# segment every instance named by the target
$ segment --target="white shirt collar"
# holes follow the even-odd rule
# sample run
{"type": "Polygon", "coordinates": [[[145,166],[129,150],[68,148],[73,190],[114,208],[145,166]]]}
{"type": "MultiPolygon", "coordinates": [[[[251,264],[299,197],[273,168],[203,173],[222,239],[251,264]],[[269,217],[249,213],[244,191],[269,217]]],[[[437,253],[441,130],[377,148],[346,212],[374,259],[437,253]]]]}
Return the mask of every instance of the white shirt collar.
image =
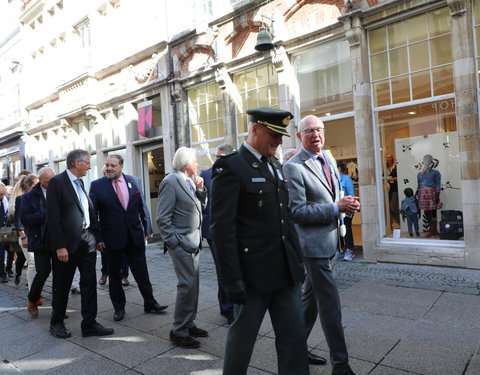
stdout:
{"type": "Polygon", "coordinates": [[[252,146],[245,141],[243,144],[243,146],[247,148],[260,162],[262,157],[261,153],[252,146]]]}

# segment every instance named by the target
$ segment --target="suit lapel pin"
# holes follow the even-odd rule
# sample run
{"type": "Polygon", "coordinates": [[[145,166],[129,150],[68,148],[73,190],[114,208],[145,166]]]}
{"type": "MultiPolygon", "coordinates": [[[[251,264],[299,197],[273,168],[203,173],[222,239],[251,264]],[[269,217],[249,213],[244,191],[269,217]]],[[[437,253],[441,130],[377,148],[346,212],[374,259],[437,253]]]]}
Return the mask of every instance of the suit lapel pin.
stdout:
{"type": "Polygon", "coordinates": [[[255,161],[253,162],[252,163],[252,167],[257,168],[259,167],[259,163],[255,161]]]}
{"type": "Polygon", "coordinates": [[[128,188],[130,188],[131,190],[132,186],[130,182],[128,182],[127,186],[128,184],[128,188]]]}

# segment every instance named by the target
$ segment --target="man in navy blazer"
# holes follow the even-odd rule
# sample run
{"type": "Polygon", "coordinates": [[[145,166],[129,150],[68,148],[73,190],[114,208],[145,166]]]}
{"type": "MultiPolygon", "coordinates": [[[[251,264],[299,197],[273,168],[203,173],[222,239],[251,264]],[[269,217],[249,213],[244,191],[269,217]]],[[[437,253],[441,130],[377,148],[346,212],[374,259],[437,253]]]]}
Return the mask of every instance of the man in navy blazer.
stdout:
{"type": "Polygon", "coordinates": [[[124,291],[122,287],[121,266],[123,254],[127,257],[128,263],[144,300],[144,312],[149,313],[160,313],[168,307],[159,305],[154,297],[151,283],[149,277],[145,253],[145,241],[151,237],[152,231],[150,216],[141,192],[138,178],[123,174],[123,158],[119,155],[109,155],[105,164],[106,176],[91,182],[90,197],[100,224],[100,230],[97,234],[97,249],[102,252],[105,248],[110,279],[109,288],[110,297],[115,310],[114,320],[119,321],[124,318],[126,300],[124,291]]]}
{"type": "MultiPolygon", "coordinates": [[[[204,180],[204,184],[207,190],[207,204],[202,213],[203,217],[202,224],[202,238],[206,239],[209,245],[214,262],[217,274],[218,292],[218,297],[220,312],[227,320],[230,325],[234,319],[234,311],[233,304],[228,299],[227,291],[221,280],[218,271],[218,267],[216,257],[216,249],[215,249],[210,228],[210,193],[212,168],[201,170],[200,175],[204,180]]],[[[223,154],[227,154],[234,150],[230,144],[225,143],[216,147],[216,158],[223,154]]]]}
{"type": "Polygon", "coordinates": [[[39,181],[31,190],[22,196],[22,203],[20,207],[19,216],[21,222],[24,226],[28,241],[28,251],[33,252],[34,254],[36,273],[30,288],[27,301],[27,311],[34,317],[38,315],[37,301],[40,299],[40,295],[44,285],[50,274],[51,268],[52,255],[49,249],[45,248],[43,241],[47,212],[46,201],[46,194],[49,181],[56,173],[49,167],[44,167],[38,172],[39,181]]]}

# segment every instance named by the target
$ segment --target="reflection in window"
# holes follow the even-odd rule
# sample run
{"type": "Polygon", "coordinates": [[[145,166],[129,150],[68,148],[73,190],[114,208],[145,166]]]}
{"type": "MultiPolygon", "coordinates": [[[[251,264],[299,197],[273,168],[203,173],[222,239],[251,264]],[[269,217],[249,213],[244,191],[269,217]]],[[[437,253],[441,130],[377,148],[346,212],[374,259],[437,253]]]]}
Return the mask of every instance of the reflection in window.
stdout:
{"type": "Polygon", "coordinates": [[[188,105],[191,141],[192,147],[199,150],[197,154],[199,161],[200,168],[208,168],[213,164],[215,151],[215,147],[219,144],[223,142],[224,132],[223,107],[222,94],[219,85],[215,82],[211,82],[188,90],[188,105]]]}
{"type": "MultiPolygon", "coordinates": [[[[314,114],[318,116],[327,116],[354,110],[353,109],[352,81],[349,42],[341,40],[324,44],[292,57],[292,63],[295,69],[300,90],[302,117],[309,114],[314,114]]],[[[375,64],[378,80],[387,76],[387,59],[385,53],[377,56],[375,64]]]]}
{"type": "Polygon", "coordinates": [[[452,71],[453,61],[451,45],[450,16],[447,6],[423,14],[401,20],[369,31],[368,35],[369,41],[370,64],[373,100],[375,107],[393,104],[440,95],[449,94],[454,92],[452,71]]]}
{"type": "Polygon", "coordinates": [[[248,123],[248,116],[245,114],[247,109],[263,106],[278,107],[279,101],[278,93],[277,74],[276,70],[272,64],[266,64],[235,75],[234,80],[235,85],[238,92],[236,104],[236,113],[237,132],[238,136],[237,141],[238,146],[242,144],[248,131],[247,127],[248,123]]]}
{"type": "Polygon", "coordinates": [[[463,226],[457,223],[455,228],[457,232],[454,236],[445,225],[448,216],[454,211],[460,211],[462,206],[462,198],[461,194],[458,139],[455,116],[455,99],[437,101],[376,112],[376,121],[380,137],[380,145],[382,165],[385,224],[385,237],[391,237],[449,239],[458,239],[463,237],[463,226]],[[402,221],[402,217],[408,218],[407,206],[408,188],[412,191],[420,209],[420,218],[414,219],[415,206],[411,206],[412,214],[409,220],[402,221]],[[414,224],[418,220],[418,235],[414,224]]]}

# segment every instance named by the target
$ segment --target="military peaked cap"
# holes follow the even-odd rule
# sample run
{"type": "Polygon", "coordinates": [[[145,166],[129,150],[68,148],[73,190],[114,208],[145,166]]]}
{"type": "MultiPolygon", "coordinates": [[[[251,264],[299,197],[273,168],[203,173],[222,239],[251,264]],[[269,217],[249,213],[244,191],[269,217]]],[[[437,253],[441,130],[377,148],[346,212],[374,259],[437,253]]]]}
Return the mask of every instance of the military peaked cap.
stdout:
{"type": "Polygon", "coordinates": [[[286,129],[291,119],[293,119],[293,115],[288,111],[283,110],[275,108],[267,107],[259,107],[257,108],[250,109],[245,112],[250,116],[249,120],[253,123],[256,123],[264,126],[275,132],[283,135],[290,136],[286,129]]]}

